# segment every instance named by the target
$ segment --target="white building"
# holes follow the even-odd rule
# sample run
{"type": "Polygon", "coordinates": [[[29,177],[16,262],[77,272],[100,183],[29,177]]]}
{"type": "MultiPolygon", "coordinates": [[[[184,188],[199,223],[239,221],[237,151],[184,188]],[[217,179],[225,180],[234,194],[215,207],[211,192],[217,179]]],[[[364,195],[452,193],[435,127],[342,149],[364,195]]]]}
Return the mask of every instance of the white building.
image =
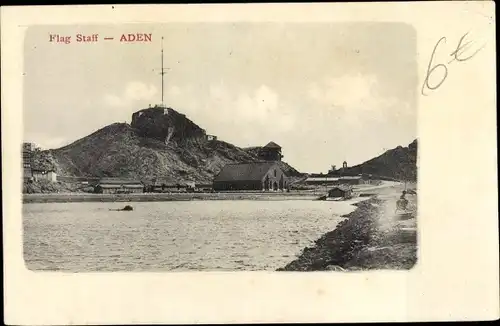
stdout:
{"type": "Polygon", "coordinates": [[[208,141],[212,141],[217,140],[217,136],[211,135],[207,135],[206,137],[208,141]]]}
{"type": "Polygon", "coordinates": [[[325,176],[321,177],[308,177],[305,181],[305,183],[310,185],[321,184],[337,184],[340,178],[338,177],[332,177],[325,176]]]}
{"type": "Polygon", "coordinates": [[[57,173],[56,175],[55,171],[51,170],[45,171],[47,170],[41,170],[33,169],[32,172],[34,181],[35,180],[40,180],[44,179],[49,181],[52,182],[57,182],[57,173]]]}

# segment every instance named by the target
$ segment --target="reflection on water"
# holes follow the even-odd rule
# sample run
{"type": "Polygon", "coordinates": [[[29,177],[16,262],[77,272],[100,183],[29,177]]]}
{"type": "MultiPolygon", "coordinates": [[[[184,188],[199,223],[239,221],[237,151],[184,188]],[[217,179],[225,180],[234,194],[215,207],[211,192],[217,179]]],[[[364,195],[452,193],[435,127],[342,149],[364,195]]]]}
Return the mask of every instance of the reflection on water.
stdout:
{"type": "Polygon", "coordinates": [[[32,270],[58,270],[78,272],[97,271],[235,270],[274,270],[285,265],[322,234],[335,228],[341,216],[355,209],[346,202],[302,201],[212,201],[128,203],[135,208],[130,212],[109,211],[123,206],[127,203],[75,203],[23,204],[24,248],[24,257],[28,268],[32,270]]]}

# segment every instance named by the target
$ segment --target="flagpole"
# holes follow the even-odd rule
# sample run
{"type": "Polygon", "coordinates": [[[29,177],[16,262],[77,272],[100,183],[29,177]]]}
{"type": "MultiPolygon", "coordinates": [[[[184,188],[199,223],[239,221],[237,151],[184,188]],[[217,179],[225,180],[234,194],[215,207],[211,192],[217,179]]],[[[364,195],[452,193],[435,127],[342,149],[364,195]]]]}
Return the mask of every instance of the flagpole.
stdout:
{"type": "Polygon", "coordinates": [[[164,105],[164,76],[163,53],[163,37],[162,35],[161,44],[161,90],[162,94],[161,103],[163,107],[164,105]]]}

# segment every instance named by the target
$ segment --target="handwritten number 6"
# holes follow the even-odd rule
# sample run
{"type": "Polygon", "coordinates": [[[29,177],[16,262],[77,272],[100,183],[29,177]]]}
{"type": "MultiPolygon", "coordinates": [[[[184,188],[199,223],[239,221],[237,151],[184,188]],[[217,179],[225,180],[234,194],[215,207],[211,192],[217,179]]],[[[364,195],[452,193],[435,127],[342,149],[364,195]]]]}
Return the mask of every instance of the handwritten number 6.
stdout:
{"type": "Polygon", "coordinates": [[[447,66],[443,64],[439,64],[432,66],[432,62],[437,48],[441,42],[442,41],[446,42],[446,38],[442,37],[437,43],[435,46],[430,59],[429,63],[425,80],[422,89],[422,95],[426,95],[424,91],[426,87],[431,90],[434,90],[441,86],[441,85],[445,80],[446,79],[448,74],[448,70],[447,66]],[[433,72],[439,68],[444,69],[444,74],[440,82],[435,85],[431,86],[429,83],[429,79],[433,72]]]}

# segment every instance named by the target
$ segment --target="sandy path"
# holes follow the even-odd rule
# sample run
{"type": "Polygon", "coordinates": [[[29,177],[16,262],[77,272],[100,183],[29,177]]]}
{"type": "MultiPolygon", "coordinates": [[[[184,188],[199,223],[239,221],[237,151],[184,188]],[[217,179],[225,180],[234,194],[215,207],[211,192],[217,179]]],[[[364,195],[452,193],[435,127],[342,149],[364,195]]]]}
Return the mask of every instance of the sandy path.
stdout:
{"type": "MultiPolygon", "coordinates": [[[[289,271],[302,271],[325,270],[340,271],[377,269],[404,270],[410,269],[415,265],[417,257],[416,211],[395,212],[396,203],[404,189],[404,184],[386,184],[382,187],[378,187],[376,191],[370,192],[377,196],[356,202],[357,209],[349,214],[345,215],[346,219],[338,225],[336,229],[325,234],[315,242],[313,247],[305,248],[299,257],[280,270],[289,271]]],[[[416,195],[408,195],[409,209],[416,207],[416,195]]]]}
{"type": "Polygon", "coordinates": [[[406,211],[396,211],[396,204],[404,189],[404,185],[400,184],[389,187],[379,194],[378,197],[384,201],[380,208],[377,223],[380,230],[389,230],[394,228],[415,229],[416,232],[416,212],[417,199],[416,195],[406,195],[408,202],[408,206],[406,211]]]}
{"type": "Polygon", "coordinates": [[[409,202],[407,211],[396,211],[396,203],[404,189],[403,183],[377,190],[377,198],[381,200],[377,207],[377,213],[373,220],[374,224],[370,239],[366,247],[361,250],[346,266],[349,269],[408,269],[416,263],[417,231],[416,219],[417,213],[417,195],[406,195],[409,202]]]}

